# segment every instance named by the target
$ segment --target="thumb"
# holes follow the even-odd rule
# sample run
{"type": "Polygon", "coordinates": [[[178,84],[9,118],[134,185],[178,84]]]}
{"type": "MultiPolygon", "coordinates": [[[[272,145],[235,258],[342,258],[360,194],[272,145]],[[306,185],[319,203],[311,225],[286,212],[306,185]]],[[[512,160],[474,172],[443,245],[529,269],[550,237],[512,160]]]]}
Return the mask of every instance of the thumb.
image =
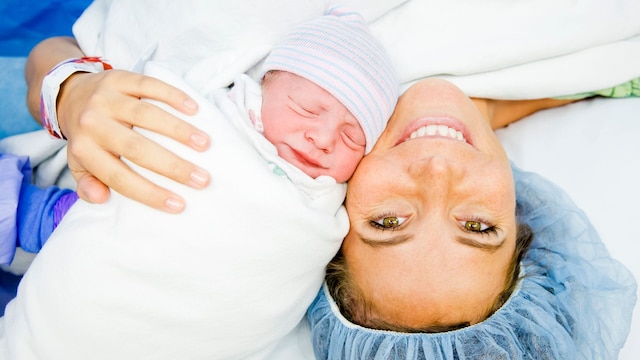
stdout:
{"type": "Polygon", "coordinates": [[[73,175],[77,180],[77,192],[79,197],[84,200],[90,203],[95,203],[100,204],[106,202],[110,196],[110,192],[109,188],[92,175],[86,172],[81,173],[73,175]]]}

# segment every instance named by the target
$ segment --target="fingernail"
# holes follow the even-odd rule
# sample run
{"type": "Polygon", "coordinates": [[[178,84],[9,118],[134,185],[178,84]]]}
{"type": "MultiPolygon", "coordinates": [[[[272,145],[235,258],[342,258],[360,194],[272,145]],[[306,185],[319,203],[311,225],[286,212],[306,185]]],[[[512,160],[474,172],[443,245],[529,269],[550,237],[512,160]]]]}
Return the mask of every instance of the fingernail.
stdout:
{"type": "Polygon", "coordinates": [[[200,186],[206,186],[209,180],[209,176],[208,173],[204,170],[200,169],[197,169],[190,174],[190,178],[195,185],[200,186]]]}
{"type": "Polygon", "coordinates": [[[182,211],[185,207],[185,204],[183,200],[178,198],[170,198],[165,201],[165,206],[168,211],[174,213],[178,213],[182,211]]]}
{"type": "Polygon", "coordinates": [[[197,108],[197,103],[193,100],[189,98],[186,98],[183,103],[185,107],[192,110],[197,108]]]}
{"type": "Polygon", "coordinates": [[[203,148],[207,145],[208,141],[208,137],[206,135],[198,133],[195,133],[190,136],[190,140],[193,145],[198,148],[203,148]]]}

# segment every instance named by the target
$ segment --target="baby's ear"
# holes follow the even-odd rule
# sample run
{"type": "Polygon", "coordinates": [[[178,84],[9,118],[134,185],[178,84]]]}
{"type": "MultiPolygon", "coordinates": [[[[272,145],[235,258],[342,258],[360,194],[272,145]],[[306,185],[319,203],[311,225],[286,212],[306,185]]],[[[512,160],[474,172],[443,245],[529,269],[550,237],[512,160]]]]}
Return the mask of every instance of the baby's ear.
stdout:
{"type": "Polygon", "coordinates": [[[270,70],[266,72],[265,72],[261,79],[261,84],[264,85],[265,85],[265,83],[272,79],[274,75],[279,71],[275,70],[270,70]]]}

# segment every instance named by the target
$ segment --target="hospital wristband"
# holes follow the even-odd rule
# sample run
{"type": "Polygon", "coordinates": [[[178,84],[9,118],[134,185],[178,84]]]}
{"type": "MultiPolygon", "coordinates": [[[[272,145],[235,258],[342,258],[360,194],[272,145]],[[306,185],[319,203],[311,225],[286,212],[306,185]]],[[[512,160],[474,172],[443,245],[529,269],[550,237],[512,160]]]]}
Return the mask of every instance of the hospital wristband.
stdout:
{"type": "Polygon", "coordinates": [[[84,57],[68,59],[63,61],[54,66],[44,78],[42,84],[40,102],[40,110],[43,126],[49,133],[52,136],[59,139],[66,139],[62,133],[59,126],[57,116],[57,100],[61,85],[65,81],[73,74],[77,72],[86,72],[95,73],[112,69],[111,65],[102,61],[100,57],[84,57]]]}

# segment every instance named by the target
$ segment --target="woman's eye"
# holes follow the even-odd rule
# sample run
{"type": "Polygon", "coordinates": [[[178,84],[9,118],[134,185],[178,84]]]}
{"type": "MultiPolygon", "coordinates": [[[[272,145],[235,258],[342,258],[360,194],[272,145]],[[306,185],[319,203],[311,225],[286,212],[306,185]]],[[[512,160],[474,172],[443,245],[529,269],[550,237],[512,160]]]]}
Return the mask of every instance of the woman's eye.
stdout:
{"type": "Polygon", "coordinates": [[[460,224],[463,226],[465,231],[474,233],[489,234],[494,233],[492,234],[497,234],[498,230],[496,226],[489,225],[483,221],[473,220],[466,220],[464,221],[460,221],[460,224]]]}
{"type": "Polygon", "coordinates": [[[373,226],[383,229],[393,229],[397,228],[402,225],[406,218],[399,217],[393,216],[389,216],[387,217],[383,217],[377,220],[371,222],[373,226]]]}
{"type": "Polygon", "coordinates": [[[465,221],[464,224],[465,229],[469,231],[476,232],[480,232],[487,229],[489,227],[488,226],[478,221],[465,221]]]}

